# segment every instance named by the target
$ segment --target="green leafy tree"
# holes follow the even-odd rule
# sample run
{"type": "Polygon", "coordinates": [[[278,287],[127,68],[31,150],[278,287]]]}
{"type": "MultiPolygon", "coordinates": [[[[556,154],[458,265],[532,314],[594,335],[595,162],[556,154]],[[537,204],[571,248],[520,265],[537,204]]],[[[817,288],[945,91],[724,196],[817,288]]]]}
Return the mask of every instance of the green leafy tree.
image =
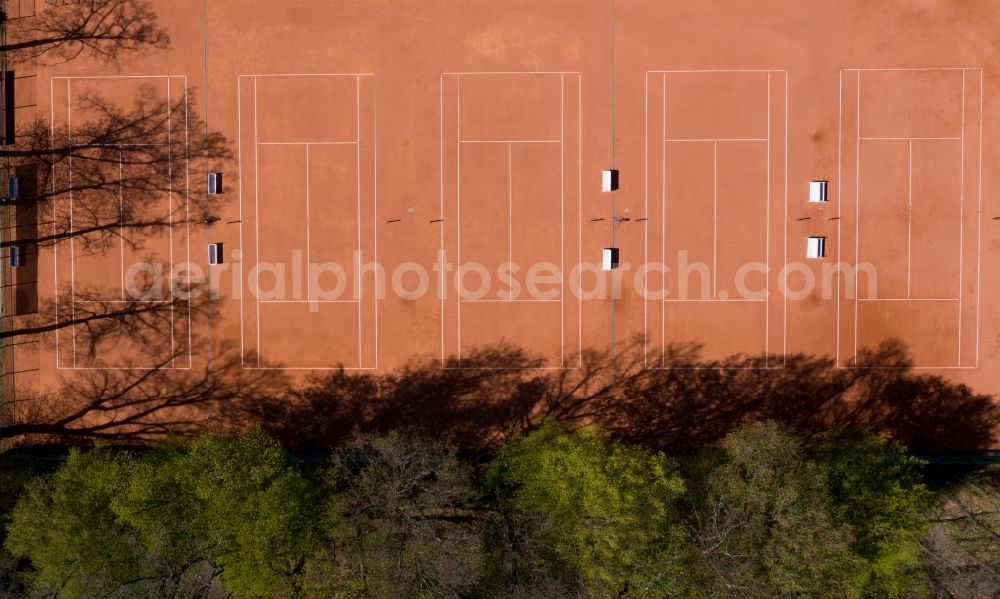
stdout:
{"type": "Polygon", "coordinates": [[[156,586],[146,581],[156,570],[135,531],[117,521],[109,506],[135,463],[132,456],[98,448],[88,452],[73,449],[64,464],[51,475],[33,481],[15,508],[6,541],[7,548],[16,556],[29,558],[34,568],[32,586],[38,591],[68,598],[125,595],[119,591],[129,585],[136,596],[152,596],[156,586]]]}
{"type": "Polygon", "coordinates": [[[683,532],[676,524],[675,505],[685,490],[675,463],[661,453],[612,441],[593,428],[571,432],[550,424],[531,433],[508,440],[485,478],[485,488],[497,497],[503,515],[495,540],[493,556],[505,579],[522,586],[525,596],[546,587],[551,594],[565,584],[564,592],[594,596],[672,596],[688,592],[684,564],[688,551],[683,532]]]}
{"type": "Polygon", "coordinates": [[[4,545],[7,534],[7,527],[12,515],[13,510],[19,499],[26,491],[28,484],[56,466],[51,461],[34,459],[27,456],[7,455],[0,453],[0,599],[24,595],[27,591],[24,585],[21,569],[24,564],[10,553],[4,545]]]}
{"type": "Polygon", "coordinates": [[[121,519],[135,527],[148,544],[169,547],[169,556],[192,563],[199,558],[207,559],[216,567],[226,588],[239,597],[268,597],[291,594],[295,591],[305,558],[312,551],[316,541],[314,526],[319,501],[315,488],[298,470],[289,466],[287,456],[278,443],[257,428],[240,435],[202,435],[188,447],[171,450],[137,468],[125,492],[120,494],[114,506],[121,519]]]}
{"type": "Polygon", "coordinates": [[[39,591],[67,597],[119,596],[124,597],[160,597],[197,595],[222,587],[236,597],[291,596],[297,592],[302,566],[315,547],[315,525],[318,502],[314,486],[293,467],[278,444],[258,429],[239,435],[204,435],[189,444],[161,448],[138,457],[101,448],[86,452],[74,450],[67,461],[52,475],[34,482],[16,506],[6,545],[15,556],[28,558],[36,571],[33,587],[39,591]]]}
{"type": "Polygon", "coordinates": [[[861,574],[866,594],[872,596],[910,597],[924,593],[922,572],[919,567],[921,538],[928,530],[931,495],[923,481],[920,470],[924,463],[918,459],[907,455],[904,446],[871,433],[856,431],[833,431],[818,445],[818,457],[827,469],[830,493],[835,504],[841,508],[836,512],[837,520],[851,526],[853,533],[852,550],[867,562],[867,567],[861,574]]]}
{"type": "Polygon", "coordinates": [[[862,561],[851,552],[851,528],[831,516],[836,511],[827,488],[826,472],[810,460],[793,434],[774,421],[740,426],[725,438],[719,450],[704,451],[691,464],[691,492],[688,498],[687,528],[699,551],[698,570],[700,578],[715,597],[857,597],[861,592],[857,578],[862,561]]]}

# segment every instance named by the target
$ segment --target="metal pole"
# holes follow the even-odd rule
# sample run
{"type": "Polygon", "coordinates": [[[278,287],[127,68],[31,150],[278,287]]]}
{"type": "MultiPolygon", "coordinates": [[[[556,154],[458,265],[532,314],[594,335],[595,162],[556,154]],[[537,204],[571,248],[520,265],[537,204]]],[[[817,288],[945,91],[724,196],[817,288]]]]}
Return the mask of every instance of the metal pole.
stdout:
{"type": "MultiPolygon", "coordinates": [[[[610,0],[610,23],[611,27],[610,36],[610,137],[611,169],[615,169],[616,149],[616,6],[616,0],[610,0]]],[[[612,392],[614,394],[617,375],[616,316],[615,310],[616,278],[618,271],[613,269],[610,273],[610,342],[609,346],[610,358],[610,380],[612,392]]],[[[616,193],[613,186],[610,192],[610,228],[611,248],[617,247],[616,242],[617,215],[616,210],[616,193]]]]}

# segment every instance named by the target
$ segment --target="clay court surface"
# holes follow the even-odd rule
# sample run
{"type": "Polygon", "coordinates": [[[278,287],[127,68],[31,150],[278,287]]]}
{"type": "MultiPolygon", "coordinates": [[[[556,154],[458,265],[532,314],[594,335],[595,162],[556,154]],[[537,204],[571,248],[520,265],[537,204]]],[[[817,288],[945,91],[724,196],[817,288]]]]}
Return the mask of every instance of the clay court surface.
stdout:
{"type": "MultiPolygon", "coordinates": [[[[192,361],[190,339],[192,320],[186,305],[173,305],[169,287],[160,286],[158,293],[139,298],[129,292],[127,274],[136,262],[160,262],[168,272],[174,264],[191,260],[190,226],[187,222],[190,210],[189,159],[186,149],[187,127],[184,108],[188,99],[187,80],[182,76],[92,76],[52,77],[50,103],[54,145],[73,147],[74,124],[99,119],[101,107],[94,98],[128,104],[139,98],[159,113],[152,117],[156,124],[144,137],[107,144],[88,144],[74,166],[71,159],[53,174],[53,186],[73,190],[56,198],[49,222],[60,230],[80,231],[121,214],[121,224],[107,239],[96,235],[71,235],[51,248],[52,275],[56,283],[53,296],[59,318],[80,319],[87,314],[163,305],[166,318],[157,321],[152,345],[133,347],[102,343],[95,347],[82,347],[79,330],[68,328],[57,331],[54,341],[55,366],[60,369],[143,368],[190,368],[192,361]],[[165,173],[144,162],[147,157],[165,155],[165,173]],[[163,223],[152,231],[130,227],[131,223],[163,223]],[[94,181],[113,180],[122,184],[95,189],[94,181]],[[140,182],[156,189],[138,189],[129,182],[140,182]],[[142,205],[141,211],[129,206],[142,205]]],[[[138,277],[132,276],[133,285],[143,286],[138,277]]]]}
{"type": "MultiPolygon", "coordinates": [[[[998,69],[988,40],[1000,20],[991,2],[835,2],[814,6],[792,1],[685,3],[619,0],[612,22],[610,2],[260,2],[223,0],[154,2],[173,49],[110,66],[83,59],[37,71],[37,109],[71,145],[74,127],[97,117],[87,99],[95,94],[127,106],[140,96],[164,108],[163,125],[143,142],[167,149],[165,184],[143,198],[149,211],[171,224],[159,234],[131,240],[125,227],[119,241],[98,249],[63,240],[39,256],[40,295],[86,302],[130,302],[125,274],[138,261],[193,262],[219,276],[210,317],[164,293],[171,324],[139,351],[120,346],[88,352],[74,346],[78,332],[66,328],[32,357],[25,382],[51,384],[78,368],[201,368],[208,359],[207,341],[240,348],[242,368],[391,370],[415,356],[458,357],[481,345],[509,342],[546,356],[548,369],[576,368],[580,353],[644,335],[647,367],[670,368],[657,356],[675,344],[700,343],[703,357],[758,356],[755,368],[781,368],[788,353],[832,356],[842,368],[869,367],[856,356],[892,337],[907,343],[917,368],[938,371],[987,393],[998,391],[996,282],[995,153],[998,69]],[[582,263],[598,263],[613,238],[622,255],[616,298],[610,273],[585,272],[579,280],[588,291],[607,284],[608,298],[580,297],[571,271],[582,263]],[[230,157],[211,159],[189,153],[192,121],[227,138],[230,157]],[[669,266],[666,276],[653,271],[644,284],[667,292],[658,298],[639,293],[635,272],[650,262],[669,266]],[[555,269],[535,298],[525,290],[531,265],[555,269]],[[406,290],[420,287],[419,268],[427,272],[429,292],[415,298],[393,292],[393,272],[406,290]],[[619,168],[622,187],[613,195],[601,192],[601,169],[619,168]],[[206,173],[223,173],[224,192],[206,204],[206,173]],[[827,203],[808,203],[808,181],[827,181],[827,203]],[[825,258],[806,259],[806,237],[825,237],[825,258]],[[308,287],[312,277],[346,288],[336,299],[308,287]],[[223,243],[225,266],[207,265],[208,243],[223,243]],[[479,294],[461,298],[454,288],[458,276],[479,294]],[[520,266],[505,283],[495,274],[506,262],[520,266]],[[857,267],[864,262],[877,271],[877,286],[857,267]],[[324,261],[340,264],[345,272],[316,271],[324,261]],[[488,281],[466,267],[474,262],[493,275],[488,281]],[[261,265],[286,264],[283,279],[261,265]],[[443,254],[450,265],[441,278],[435,267],[443,254]],[[824,271],[838,264],[849,267],[831,277],[824,271]]],[[[146,176],[133,148],[105,148],[107,166],[123,178],[146,176]]],[[[51,219],[82,219],[86,197],[60,197],[51,219]]],[[[124,192],[100,198],[110,209],[130,203],[124,192]]],[[[69,164],[56,178],[80,176],[69,164]]]]}

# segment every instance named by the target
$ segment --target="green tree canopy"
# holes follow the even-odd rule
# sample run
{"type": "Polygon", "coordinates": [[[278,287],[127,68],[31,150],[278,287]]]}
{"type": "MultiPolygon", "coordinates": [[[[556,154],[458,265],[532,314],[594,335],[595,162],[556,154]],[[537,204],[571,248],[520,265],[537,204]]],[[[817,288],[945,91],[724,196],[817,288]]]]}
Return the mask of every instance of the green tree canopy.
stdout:
{"type": "Polygon", "coordinates": [[[29,558],[37,572],[36,589],[69,597],[116,596],[162,597],[211,587],[219,577],[227,590],[239,597],[270,597],[294,594],[305,559],[315,548],[316,494],[309,481],[288,464],[282,448],[258,429],[239,435],[204,435],[189,444],[163,448],[139,458],[131,454],[99,448],[89,452],[73,451],[65,464],[51,476],[33,482],[15,509],[6,545],[14,554],[29,558]]]}
{"type": "Polygon", "coordinates": [[[99,448],[88,453],[73,449],[64,464],[52,474],[32,481],[14,510],[6,541],[7,548],[16,556],[29,558],[34,568],[33,587],[38,591],[69,598],[103,596],[124,596],[120,589],[129,585],[137,596],[152,596],[158,587],[150,578],[165,572],[157,565],[155,555],[149,555],[134,531],[118,522],[111,510],[111,503],[134,466],[133,456],[99,448]]]}
{"type": "Polygon", "coordinates": [[[873,596],[911,596],[922,592],[922,574],[919,570],[920,538],[928,531],[931,496],[922,480],[921,469],[923,462],[906,454],[904,447],[875,434],[859,431],[832,431],[818,446],[818,457],[827,470],[830,495],[834,503],[841,508],[835,512],[836,520],[849,525],[853,531],[852,550],[866,562],[867,566],[861,576],[866,594],[873,596]]]}
{"type": "Polygon", "coordinates": [[[6,593],[74,598],[227,596],[240,597],[609,597],[840,598],[925,596],[928,583],[936,589],[995,588],[992,478],[975,478],[940,502],[935,528],[927,535],[931,498],[922,480],[921,461],[908,456],[902,446],[870,433],[835,431],[808,448],[780,423],[766,421],[737,427],[719,445],[683,459],[684,470],[660,452],[612,440],[593,427],[573,431],[554,424],[509,439],[484,468],[444,443],[397,434],[359,436],[333,453],[329,463],[304,474],[277,443],[258,429],[236,435],[210,434],[137,453],[102,447],[72,451],[58,469],[19,476],[0,470],[13,493],[0,497],[5,553],[0,554],[0,588],[6,593]]]}
{"type": "Polygon", "coordinates": [[[520,553],[511,576],[524,576],[537,585],[538,576],[522,572],[540,564],[556,578],[566,580],[580,592],[592,596],[677,595],[685,588],[684,564],[688,549],[682,532],[676,524],[675,505],[685,490],[676,464],[661,453],[612,441],[592,428],[571,432],[554,425],[547,425],[531,433],[508,440],[486,477],[485,487],[499,498],[501,509],[510,516],[498,537],[508,554],[520,553]]]}
{"type": "Polygon", "coordinates": [[[688,500],[687,528],[699,551],[698,569],[702,583],[717,597],[853,597],[861,595],[857,578],[862,561],[851,552],[851,528],[832,516],[836,511],[827,488],[827,477],[822,467],[811,461],[793,434],[774,421],[740,426],[726,437],[719,450],[706,450],[695,459],[690,467],[692,488],[688,500]]]}

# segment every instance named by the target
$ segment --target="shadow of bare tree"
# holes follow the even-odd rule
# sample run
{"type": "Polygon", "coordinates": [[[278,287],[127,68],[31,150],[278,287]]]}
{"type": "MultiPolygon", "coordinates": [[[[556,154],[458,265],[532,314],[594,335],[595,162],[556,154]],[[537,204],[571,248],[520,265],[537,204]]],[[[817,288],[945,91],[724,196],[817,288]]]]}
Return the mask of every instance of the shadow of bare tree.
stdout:
{"type": "Polygon", "coordinates": [[[114,62],[126,54],[148,49],[165,49],[170,43],[169,35],[160,25],[151,4],[145,0],[88,0],[73,2],[48,2],[34,18],[21,20],[8,30],[8,38],[0,49],[8,55],[8,60],[14,64],[40,60],[53,63],[67,62],[85,54],[107,63],[114,62]]]}
{"type": "MultiPolygon", "coordinates": [[[[0,418],[0,438],[77,436],[134,439],[189,431],[212,423],[239,426],[258,421],[293,448],[332,447],[358,429],[381,432],[402,428],[476,449],[493,447],[512,431],[527,429],[547,418],[577,424],[595,423],[624,439],[675,450],[716,441],[746,418],[778,418],[810,437],[834,426],[864,427],[887,432],[915,449],[981,449],[994,446],[1000,411],[994,399],[936,376],[915,373],[905,346],[890,342],[859,357],[866,368],[839,368],[828,358],[804,355],[736,356],[721,360],[702,359],[696,346],[673,346],[657,356],[644,355],[642,340],[631,341],[614,359],[607,352],[585,351],[576,370],[541,370],[545,360],[508,344],[481,348],[458,358],[417,360],[388,374],[355,374],[337,370],[291,390],[280,370],[243,370],[237,350],[222,349],[209,372],[172,368],[189,345],[170,345],[170,352],[148,352],[165,346],[163,337],[202,315],[209,305],[176,301],[101,303],[108,290],[81,285],[59,299],[36,301],[27,312],[1,312],[0,340],[70,332],[84,359],[94,360],[112,346],[141,368],[78,372],[62,388],[0,398],[0,416],[12,411],[18,418],[0,418]]],[[[71,128],[41,120],[25,124],[13,146],[0,151],[8,169],[35,173],[18,197],[2,203],[16,211],[17,237],[0,245],[47,246],[65,242],[85,256],[101,256],[116,244],[137,256],[173,229],[207,222],[213,206],[188,207],[169,199],[188,177],[179,161],[195,154],[221,164],[232,158],[227,139],[205,130],[192,105],[159,97],[151,87],[139,87],[129,101],[84,92],[75,102],[80,116],[71,128]],[[39,213],[52,218],[45,233],[38,232],[39,213]],[[184,136],[170,134],[182,118],[189,125],[184,136]]],[[[12,26],[1,50],[10,64],[70,60],[84,54],[109,63],[141,50],[165,50],[170,41],[147,0],[91,0],[47,8],[38,17],[12,26]]],[[[37,271],[29,271],[25,279],[37,281],[37,271]]]]}
{"type": "Polygon", "coordinates": [[[89,439],[106,439],[129,444],[139,444],[172,435],[184,435],[219,426],[221,407],[238,399],[242,402],[253,403],[279,397],[289,384],[280,372],[269,370],[243,370],[238,347],[227,346],[220,349],[211,369],[174,368],[171,363],[188,358],[186,349],[162,356],[156,364],[136,368],[96,369],[79,373],[61,387],[33,393],[24,393],[9,401],[11,410],[18,416],[13,421],[0,427],[0,439],[16,439],[18,444],[75,443],[89,439]]]}
{"type": "MultiPolygon", "coordinates": [[[[73,118],[62,121],[55,115],[19,123],[13,144],[0,149],[5,174],[17,174],[19,192],[0,201],[5,223],[13,223],[0,245],[5,250],[16,245],[28,258],[16,270],[4,265],[4,280],[12,282],[0,308],[0,356],[6,345],[36,343],[59,354],[59,338],[72,343],[74,370],[63,370],[58,386],[40,389],[10,383],[13,377],[5,375],[0,393],[0,442],[15,438],[19,443],[84,437],[140,440],[193,430],[213,420],[213,406],[235,397],[247,398],[271,388],[263,381],[282,378],[241,372],[240,353],[231,347],[215,348],[211,370],[193,369],[188,357],[200,341],[190,335],[192,323],[212,309],[209,299],[188,298],[186,292],[200,285],[172,272],[175,244],[190,237],[194,225],[206,225],[218,199],[189,193],[192,156],[203,157],[221,166],[233,158],[228,139],[207,129],[186,93],[180,97],[141,81],[108,95],[83,87],[73,97],[73,118]],[[45,249],[77,266],[75,278],[57,280],[57,290],[39,295],[38,258],[45,249]],[[135,264],[163,269],[148,275],[141,269],[137,280],[128,280],[126,269],[135,264]],[[121,264],[122,273],[108,273],[108,266],[121,264]]],[[[171,41],[148,0],[89,0],[85,2],[51,2],[35,16],[4,23],[6,36],[0,43],[5,68],[67,62],[83,56],[111,65],[143,52],[167,50],[171,41]]]]}
{"type": "Polygon", "coordinates": [[[356,430],[382,432],[397,429],[452,442],[472,451],[492,448],[510,432],[528,429],[547,418],[573,424],[597,424],[621,439],[675,451],[718,441],[742,421],[768,418],[783,421],[809,439],[833,427],[859,427],[883,432],[917,450],[981,450],[993,447],[1000,422],[1000,407],[993,398],[937,376],[914,373],[906,347],[893,341],[864,354],[864,363],[878,368],[838,368],[831,358],[802,355],[767,356],[767,364],[785,364],[777,368],[762,368],[765,356],[736,356],[720,360],[701,360],[697,346],[668,347],[658,370],[646,368],[640,339],[612,359],[606,352],[585,352],[578,370],[537,370],[545,361],[519,348],[506,345],[480,348],[458,360],[419,360],[389,374],[358,374],[340,370],[313,379],[284,396],[228,403],[223,410],[228,423],[258,422],[289,446],[304,449],[327,448],[343,442],[356,430]]]}
{"type": "Polygon", "coordinates": [[[93,92],[86,92],[77,98],[78,121],[71,129],[63,125],[54,126],[44,119],[36,119],[19,129],[16,145],[4,153],[26,172],[28,168],[35,178],[18,197],[4,202],[22,208],[28,206],[49,219],[50,228],[34,238],[20,238],[15,242],[48,245],[71,239],[77,252],[100,255],[114,244],[125,244],[130,251],[141,251],[144,241],[201,222],[200,216],[216,207],[205,205],[188,206],[174,198],[187,188],[190,175],[187,166],[188,156],[207,156],[221,164],[233,159],[229,141],[218,132],[205,133],[201,118],[184,99],[169,101],[161,97],[153,87],[146,85],[137,89],[127,106],[93,92]],[[188,123],[183,131],[170,134],[176,123],[188,123]]]}
{"type": "Polygon", "coordinates": [[[4,308],[5,323],[0,330],[0,343],[35,341],[59,355],[59,340],[73,344],[73,364],[96,369],[68,372],[61,388],[34,390],[21,387],[0,396],[0,438],[58,436],[137,438],[188,431],[205,419],[204,408],[230,397],[250,394],[243,385],[255,383],[255,377],[236,376],[239,354],[230,348],[217,361],[210,374],[176,369],[179,359],[186,361],[197,340],[189,337],[189,328],[211,310],[211,302],[198,287],[201,283],[173,270],[169,244],[190,235],[190,226],[200,224],[196,215],[207,214],[214,206],[176,202],[188,175],[183,162],[193,151],[225,164],[232,157],[225,137],[196,128],[192,135],[169,136],[170,123],[182,122],[181,115],[200,123],[190,104],[157,99],[155,91],[141,86],[125,106],[93,93],[82,98],[87,114],[71,130],[38,120],[25,126],[7,157],[16,162],[22,193],[1,203],[17,211],[19,225],[16,238],[0,245],[28,248],[29,264],[16,272],[14,289],[27,291],[4,308]],[[90,259],[89,280],[65,281],[49,297],[38,297],[36,263],[41,247],[75,260],[90,259]],[[108,276],[106,264],[121,262],[122,273],[108,276]],[[143,265],[138,277],[125,276],[126,266],[143,265]],[[40,233],[39,215],[47,215],[47,231],[40,233]],[[59,139],[66,140],[64,145],[49,145],[59,139]]]}

